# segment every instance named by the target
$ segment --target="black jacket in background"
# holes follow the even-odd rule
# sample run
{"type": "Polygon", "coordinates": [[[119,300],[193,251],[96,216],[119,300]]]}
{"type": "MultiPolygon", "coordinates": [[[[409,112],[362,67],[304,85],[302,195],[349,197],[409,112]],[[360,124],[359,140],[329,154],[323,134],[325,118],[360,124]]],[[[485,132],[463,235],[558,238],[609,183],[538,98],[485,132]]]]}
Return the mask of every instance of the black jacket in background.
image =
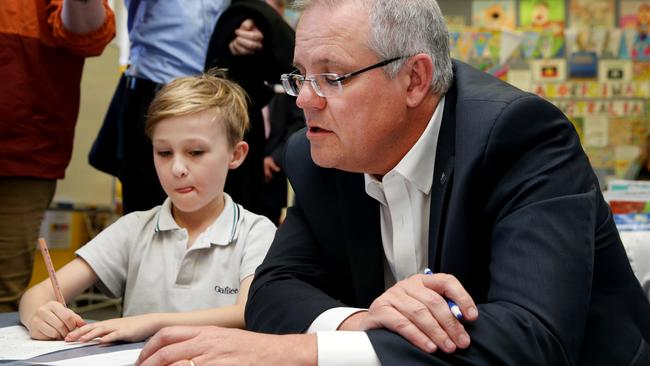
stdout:
{"type": "Polygon", "coordinates": [[[216,67],[228,69],[229,78],[237,82],[247,93],[250,99],[249,108],[250,128],[244,137],[250,148],[247,158],[239,168],[229,172],[224,189],[235,201],[253,212],[260,213],[262,205],[264,180],[263,163],[265,151],[264,125],[261,110],[273,97],[273,90],[266,86],[279,83],[281,74],[291,72],[292,66],[295,35],[293,30],[276,11],[264,2],[257,0],[234,0],[231,5],[220,17],[209,43],[205,66],[206,70],[216,67]],[[245,19],[251,19],[264,36],[263,49],[252,55],[244,56],[231,55],[228,45],[235,37],[235,31],[245,19]]]}

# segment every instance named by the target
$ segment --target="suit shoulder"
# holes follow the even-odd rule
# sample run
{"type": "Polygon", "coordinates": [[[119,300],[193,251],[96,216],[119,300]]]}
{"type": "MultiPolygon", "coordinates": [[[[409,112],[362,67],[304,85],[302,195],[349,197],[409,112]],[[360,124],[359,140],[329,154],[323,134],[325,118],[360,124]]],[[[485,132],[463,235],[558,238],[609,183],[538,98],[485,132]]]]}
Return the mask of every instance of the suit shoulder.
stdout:
{"type": "Polygon", "coordinates": [[[454,74],[454,85],[457,92],[457,98],[458,102],[469,101],[477,101],[494,102],[508,104],[523,97],[535,95],[524,91],[523,91],[500,79],[491,75],[476,69],[470,65],[454,60],[453,64],[454,74]]]}

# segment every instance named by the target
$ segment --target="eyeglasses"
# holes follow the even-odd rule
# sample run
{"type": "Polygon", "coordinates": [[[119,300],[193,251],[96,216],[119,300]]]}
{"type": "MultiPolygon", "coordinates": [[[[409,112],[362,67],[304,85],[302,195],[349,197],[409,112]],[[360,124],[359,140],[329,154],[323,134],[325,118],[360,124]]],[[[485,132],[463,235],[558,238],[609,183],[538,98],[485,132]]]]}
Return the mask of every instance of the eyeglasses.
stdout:
{"type": "Polygon", "coordinates": [[[281,74],[281,81],[286,93],[292,96],[298,96],[299,93],[305,81],[309,81],[316,94],[321,97],[328,97],[342,94],[343,87],[342,82],[348,79],[370,70],[384,66],[405,57],[401,56],[385,60],[354,72],[344,74],[330,73],[324,73],[305,76],[295,73],[281,74]]]}

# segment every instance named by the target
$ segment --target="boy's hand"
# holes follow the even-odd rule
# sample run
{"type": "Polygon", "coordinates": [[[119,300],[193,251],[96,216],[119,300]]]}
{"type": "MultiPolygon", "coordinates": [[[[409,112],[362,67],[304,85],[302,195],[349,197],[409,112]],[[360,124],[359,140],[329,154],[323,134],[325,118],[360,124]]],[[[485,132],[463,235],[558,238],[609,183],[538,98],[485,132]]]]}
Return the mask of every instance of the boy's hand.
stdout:
{"type": "Polygon", "coordinates": [[[65,338],[69,332],[87,323],[77,314],[73,311],[67,308],[60,303],[55,301],[50,301],[37,309],[30,322],[29,328],[30,338],[38,340],[55,340],[65,338]]]}
{"type": "Polygon", "coordinates": [[[97,322],[87,324],[67,334],[65,341],[71,342],[75,341],[86,342],[99,338],[100,343],[108,343],[118,341],[136,342],[144,340],[160,329],[157,323],[155,314],[147,314],[143,315],[122,318],[118,318],[97,322]]]}

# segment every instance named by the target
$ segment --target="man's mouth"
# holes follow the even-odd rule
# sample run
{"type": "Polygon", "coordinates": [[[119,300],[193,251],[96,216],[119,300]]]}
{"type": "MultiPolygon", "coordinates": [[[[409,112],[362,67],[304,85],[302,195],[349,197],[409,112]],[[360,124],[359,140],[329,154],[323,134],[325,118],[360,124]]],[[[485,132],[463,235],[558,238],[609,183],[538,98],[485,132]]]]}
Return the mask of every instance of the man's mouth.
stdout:
{"type": "Polygon", "coordinates": [[[309,127],[309,132],[314,133],[324,132],[328,132],[330,131],[316,126],[312,126],[314,127],[309,127]]]}

